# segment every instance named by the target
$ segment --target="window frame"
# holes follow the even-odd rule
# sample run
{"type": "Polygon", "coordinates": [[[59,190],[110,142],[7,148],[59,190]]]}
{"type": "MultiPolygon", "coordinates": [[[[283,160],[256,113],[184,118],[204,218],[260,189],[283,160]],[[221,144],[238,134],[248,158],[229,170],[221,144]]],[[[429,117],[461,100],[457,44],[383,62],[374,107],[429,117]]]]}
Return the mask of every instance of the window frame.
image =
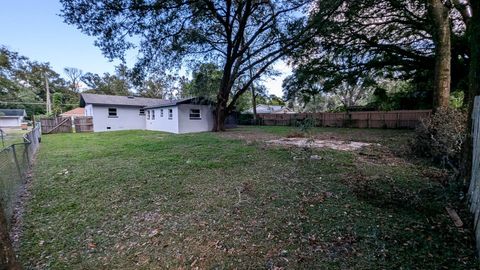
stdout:
{"type": "Polygon", "coordinates": [[[160,117],[164,118],[162,117],[164,117],[163,109],[160,109],[160,117]]]}
{"type": "Polygon", "coordinates": [[[155,111],[153,108],[151,111],[151,120],[155,120],[155,111]]]}
{"type": "Polygon", "coordinates": [[[107,110],[108,116],[108,118],[118,118],[118,112],[117,108],[113,107],[109,107],[107,110]],[[114,110],[114,114],[113,115],[112,110],[114,110]]]}
{"type": "Polygon", "coordinates": [[[151,115],[150,110],[147,110],[147,120],[150,120],[151,115]]]}
{"type": "Polygon", "coordinates": [[[146,109],[142,108],[140,109],[139,110],[139,115],[141,116],[145,116],[145,110],[146,109]]]}
{"type": "Polygon", "coordinates": [[[202,119],[201,114],[201,109],[197,108],[190,108],[189,115],[189,119],[192,120],[200,120],[202,119]],[[192,115],[198,115],[198,117],[192,117],[192,115]],[[198,113],[195,112],[195,113],[191,111],[195,111],[193,110],[198,111],[198,113]]]}
{"type": "Polygon", "coordinates": [[[168,120],[172,120],[173,118],[173,109],[168,109],[168,120]]]}

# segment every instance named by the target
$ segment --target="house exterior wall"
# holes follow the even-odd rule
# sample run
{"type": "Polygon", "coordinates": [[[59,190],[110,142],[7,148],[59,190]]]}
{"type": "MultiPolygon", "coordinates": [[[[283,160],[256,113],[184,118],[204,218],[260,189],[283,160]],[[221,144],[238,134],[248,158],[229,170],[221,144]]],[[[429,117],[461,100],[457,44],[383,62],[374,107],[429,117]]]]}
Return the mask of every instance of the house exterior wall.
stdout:
{"type": "Polygon", "coordinates": [[[208,131],[212,131],[214,123],[214,119],[211,106],[205,105],[182,104],[178,105],[179,125],[179,133],[203,132],[208,131]],[[200,109],[201,119],[190,119],[190,109],[200,109]]]}
{"type": "Polygon", "coordinates": [[[179,133],[179,127],[178,106],[172,106],[170,107],[165,107],[145,110],[148,116],[148,110],[155,111],[155,118],[153,121],[151,118],[146,120],[146,129],[148,130],[161,131],[173,133],[179,133]],[[168,119],[168,113],[169,109],[172,109],[173,116],[172,119],[168,119]],[[161,110],[163,110],[163,118],[161,115],[161,110]]]}
{"type": "Polygon", "coordinates": [[[89,104],[85,106],[85,111],[84,109],[85,116],[92,116],[93,118],[93,105],[91,104],[89,104]]]}
{"type": "Polygon", "coordinates": [[[94,105],[90,104],[85,107],[86,108],[85,112],[86,116],[92,116],[93,118],[94,132],[108,131],[129,130],[143,130],[146,126],[145,119],[145,115],[140,115],[140,111],[141,107],[120,106],[110,105],[105,106],[103,105],[94,105]],[[117,108],[117,117],[109,117],[108,108],[117,108]]]}
{"type": "Polygon", "coordinates": [[[0,127],[13,127],[17,128],[21,127],[21,123],[23,119],[23,117],[0,117],[0,127]]]}

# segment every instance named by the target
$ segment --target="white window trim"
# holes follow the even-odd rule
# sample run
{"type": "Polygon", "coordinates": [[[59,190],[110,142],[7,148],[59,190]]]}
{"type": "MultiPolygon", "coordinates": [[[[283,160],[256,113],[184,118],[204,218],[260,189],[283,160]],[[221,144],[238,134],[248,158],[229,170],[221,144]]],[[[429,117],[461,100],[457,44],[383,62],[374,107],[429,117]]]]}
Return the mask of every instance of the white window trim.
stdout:
{"type": "Polygon", "coordinates": [[[151,116],[150,110],[147,110],[147,120],[150,120],[150,116],[151,116]]]}
{"type": "Polygon", "coordinates": [[[155,110],[151,110],[152,115],[151,116],[151,120],[155,120],[155,110]]]}
{"type": "Polygon", "coordinates": [[[107,110],[108,119],[109,118],[118,118],[118,112],[117,108],[109,107],[107,110]],[[115,110],[115,115],[110,115],[110,110],[115,110]]]}
{"type": "Polygon", "coordinates": [[[189,112],[189,119],[192,120],[200,120],[202,119],[201,114],[201,110],[199,109],[195,109],[191,108],[189,112]],[[198,110],[198,113],[199,116],[197,117],[193,117],[190,115],[194,114],[197,114],[197,113],[192,113],[192,110],[198,110]]]}
{"type": "Polygon", "coordinates": [[[173,109],[168,109],[168,119],[171,120],[173,119],[173,109]]]}
{"type": "Polygon", "coordinates": [[[160,117],[164,117],[163,109],[160,109],[160,117]]]}

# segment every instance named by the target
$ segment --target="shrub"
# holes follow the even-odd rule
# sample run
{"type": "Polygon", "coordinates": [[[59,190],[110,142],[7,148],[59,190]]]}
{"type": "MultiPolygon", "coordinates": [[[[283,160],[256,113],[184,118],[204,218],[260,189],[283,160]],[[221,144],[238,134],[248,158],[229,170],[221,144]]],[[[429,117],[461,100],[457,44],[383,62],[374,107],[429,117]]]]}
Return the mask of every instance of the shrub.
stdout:
{"type": "Polygon", "coordinates": [[[299,130],[303,133],[308,133],[311,129],[315,127],[315,120],[311,118],[306,118],[302,120],[297,120],[296,125],[299,130]]]}
{"type": "Polygon", "coordinates": [[[249,125],[253,124],[253,114],[249,113],[242,113],[239,115],[238,122],[241,125],[249,125]]]}
{"type": "Polygon", "coordinates": [[[444,167],[448,165],[450,168],[455,170],[458,166],[461,156],[462,145],[466,137],[466,114],[462,111],[450,108],[445,109],[440,109],[428,118],[422,119],[419,126],[417,127],[415,137],[412,146],[412,150],[418,155],[431,158],[435,161],[440,163],[444,167]]]}

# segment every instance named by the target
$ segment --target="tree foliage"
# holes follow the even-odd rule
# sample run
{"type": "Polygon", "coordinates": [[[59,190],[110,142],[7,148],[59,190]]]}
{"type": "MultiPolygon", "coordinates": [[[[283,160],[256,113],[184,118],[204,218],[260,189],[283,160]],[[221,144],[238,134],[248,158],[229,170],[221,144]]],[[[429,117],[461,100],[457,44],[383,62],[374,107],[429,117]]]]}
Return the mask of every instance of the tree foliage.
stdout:
{"type": "Polygon", "coordinates": [[[26,109],[28,115],[40,114],[44,114],[46,109],[44,104],[46,100],[45,83],[45,76],[49,80],[51,94],[58,93],[62,95],[61,104],[62,110],[68,110],[74,106],[70,104],[78,104],[78,94],[74,92],[69,88],[69,84],[56,72],[52,69],[48,63],[39,63],[10,50],[3,46],[0,46],[0,107],[5,108],[21,108],[26,109]]]}
{"type": "Polygon", "coordinates": [[[317,16],[308,22],[303,14],[307,14],[312,0],[267,1],[245,0],[234,1],[228,0],[168,0],[158,1],[106,0],[102,1],[90,0],[60,0],[63,6],[62,15],[67,23],[75,25],[86,34],[97,37],[96,43],[107,57],[123,59],[126,51],[137,46],[140,56],[135,68],[135,74],[144,74],[149,71],[169,69],[203,61],[216,63],[222,70],[222,78],[217,94],[216,123],[215,130],[223,130],[223,122],[227,113],[233,109],[238,98],[248,90],[253,81],[268,73],[273,63],[312,37],[307,33],[313,24],[325,19],[337,8],[336,1],[322,7],[322,12],[317,12],[317,16]],[[235,83],[251,71],[252,73],[241,86],[235,83]]]}
{"type": "MultiPolygon", "coordinates": [[[[410,105],[414,105],[416,102],[432,104],[432,99],[436,43],[434,38],[436,26],[429,12],[429,7],[427,1],[412,0],[388,0],[382,1],[361,0],[357,1],[345,1],[340,9],[325,23],[319,28],[315,39],[296,50],[291,56],[292,63],[295,67],[294,73],[295,81],[293,86],[286,88],[287,92],[304,92],[310,89],[313,93],[328,92],[346,81],[353,81],[359,78],[392,79],[402,81],[407,81],[412,85],[410,105]],[[315,87],[318,82],[322,82],[322,90],[315,87]]],[[[460,15],[452,9],[450,16],[452,28],[452,89],[465,90],[468,59],[468,48],[465,37],[465,25],[460,15]]],[[[317,0],[315,10],[321,10],[322,6],[332,0],[317,0]]]]}
{"type": "Polygon", "coordinates": [[[219,88],[221,83],[222,77],[222,71],[216,64],[212,63],[202,63],[195,68],[192,73],[192,80],[184,85],[184,89],[182,95],[188,97],[202,96],[210,99],[215,100],[219,88]]]}

